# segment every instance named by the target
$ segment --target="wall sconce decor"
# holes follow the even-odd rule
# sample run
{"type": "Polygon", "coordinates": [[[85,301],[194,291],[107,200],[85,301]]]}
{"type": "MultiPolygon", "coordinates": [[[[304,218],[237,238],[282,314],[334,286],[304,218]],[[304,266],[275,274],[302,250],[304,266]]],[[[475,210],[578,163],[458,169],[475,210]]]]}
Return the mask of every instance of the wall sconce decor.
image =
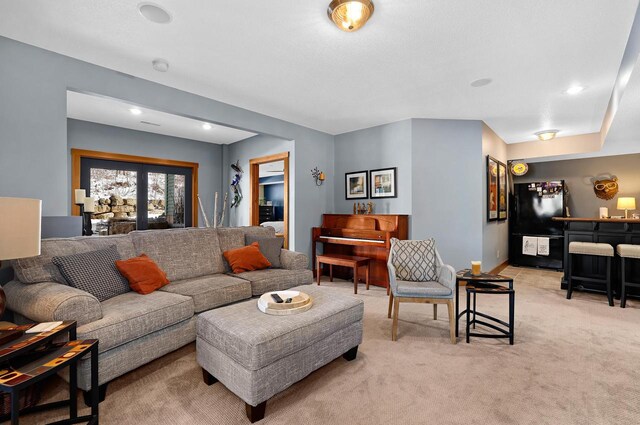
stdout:
{"type": "Polygon", "coordinates": [[[317,186],[321,186],[326,178],[325,174],[316,167],[311,171],[312,176],[315,180],[316,187],[317,186]]]}

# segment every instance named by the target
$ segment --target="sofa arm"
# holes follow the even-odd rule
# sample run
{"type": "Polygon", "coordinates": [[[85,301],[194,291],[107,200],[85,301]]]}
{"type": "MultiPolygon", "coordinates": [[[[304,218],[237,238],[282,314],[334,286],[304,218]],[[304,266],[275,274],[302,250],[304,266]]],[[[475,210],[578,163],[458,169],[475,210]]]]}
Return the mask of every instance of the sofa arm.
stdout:
{"type": "Polygon", "coordinates": [[[7,307],[11,310],[20,314],[31,320],[39,322],[73,320],[77,321],[78,326],[98,320],[102,318],[102,311],[100,302],[91,294],[73,287],[53,282],[44,282],[33,284],[24,284],[18,281],[11,281],[3,287],[7,300],[7,307]]]}
{"type": "Polygon", "coordinates": [[[438,282],[445,286],[453,291],[455,291],[456,278],[456,274],[455,270],[452,266],[448,265],[441,265],[438,269],[438,282]]]}
{"type": "Polygon", "coordinates": [[[307,255],[298,252],[282,249],[280,257],[282,268],[292,270],[304,270],[308,269],[309,260],[307,255]]]}

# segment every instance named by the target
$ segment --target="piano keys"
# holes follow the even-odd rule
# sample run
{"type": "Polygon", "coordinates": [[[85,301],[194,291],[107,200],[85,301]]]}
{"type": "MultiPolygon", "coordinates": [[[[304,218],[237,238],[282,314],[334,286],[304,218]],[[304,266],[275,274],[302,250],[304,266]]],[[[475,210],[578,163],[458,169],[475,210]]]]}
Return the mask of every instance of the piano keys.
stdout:
{"type": "MultiPolygon", "coordinates": [[[[323,214],[322,226],[312,228],[312,250],[314,274],[316,273],[316,250],[318,242],[322,244],[322,253],[327,254],[338,254],[365,257],[370,258],[370,283],[377,286],[388,287],[388,273],[386,265],[390,249],[391,238],[408,239],[408,215],[383,214],[369,215],[335,214],[323,214]]],[[[351,269],[334,267],[334,276],[345,279],[352,279],[351,269]]]]}

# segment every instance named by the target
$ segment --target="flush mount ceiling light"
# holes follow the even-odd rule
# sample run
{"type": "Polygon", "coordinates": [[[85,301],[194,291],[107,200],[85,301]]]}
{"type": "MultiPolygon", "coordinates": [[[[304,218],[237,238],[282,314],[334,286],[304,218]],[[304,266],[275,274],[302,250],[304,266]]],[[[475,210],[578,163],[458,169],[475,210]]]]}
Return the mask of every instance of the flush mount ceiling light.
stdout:
{"type": "Polygon", "coordinates": [[[486,86],[492,83],[492,79],[488,78],[484,78],[473,81],[470,85],[473,87],[477,88],[486,86]]]}
{"type": "Polygon", "coordinates": [[[585,86],[575,85],[577,86],[573,86],[566,90],[565,89],[565,93],[571,95],[575,95],[580,93],[585,90],[586,87],[585,86]]]}
{"type": "Polygon", "coordinates": [[[130,113],[134,115],[139,115],[143,112],[140,109],[136,108],[133,108],[129,109],[130,113]]]}
{"type": "Polygon", "coordinates": [[[333,0],[330,4],[327,10],[327,14],[337,27],[346,32],[353,32],[365,25],[372,15],[374,11],[374,3],[370,0],[333,0]]]}
{"type": "Polygon", "coordinates": [[[545,130],[534,133],[540,141],[546,141],[554,139],[559,131],[560,130],[553,129],[549,129],[551,130],[545,130]]]}
{"type": "Polygon", "coordinates": [[[159,6],[155,4],[151,3],[142,3],[137,6],[140,14],[148,20],[155,23],[164,24],[169,23],[172,19],[170,14],[159,6]]]}
{"type": "Polygon", "coordinates": [[[205,124],[202,124],[202,128],[206,130],[210,130],[212,128],[211,124],[207,123],[203,123],[205,124]]]}
{"type": "Polygon", "coordinates": [[[152,61],[152,65],[155,70],[159,72],[167,72],[169,68],[169,62],[163,59],[156,59],[152,61]]]}

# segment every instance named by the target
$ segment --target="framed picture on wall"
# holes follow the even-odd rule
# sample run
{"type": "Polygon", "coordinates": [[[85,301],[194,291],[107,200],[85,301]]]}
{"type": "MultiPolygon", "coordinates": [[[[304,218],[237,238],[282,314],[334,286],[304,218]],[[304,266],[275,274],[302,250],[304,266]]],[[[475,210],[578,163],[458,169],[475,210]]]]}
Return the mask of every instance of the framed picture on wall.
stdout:
{"type": "Polygon", "coordinates": [[[345,196],[347,200],[354,199],[368,199],[368,171],[359,171],[357,172],[345,173],[345,196]]]}
{"type": "Polygon", "coordinates": [[[498,220],[498,163],[500,162],[491,156],[487,156],[487,221],[493,221],[498,220]]]}
{"type": "Polygon", "coordinates": [[[397,181],[396,177],[397,171],[397,167],[382,169],[370,170],[370,198],[374,199],[379,198],[397,198],[397,181]]]}
{"type": "Polygon", "coordinates": [[[508,189],[507,184],[507,168],[505,164],[501,162],[498,162],[498,220],[506,220],[508,215],[507,198],[508,189]]]}

